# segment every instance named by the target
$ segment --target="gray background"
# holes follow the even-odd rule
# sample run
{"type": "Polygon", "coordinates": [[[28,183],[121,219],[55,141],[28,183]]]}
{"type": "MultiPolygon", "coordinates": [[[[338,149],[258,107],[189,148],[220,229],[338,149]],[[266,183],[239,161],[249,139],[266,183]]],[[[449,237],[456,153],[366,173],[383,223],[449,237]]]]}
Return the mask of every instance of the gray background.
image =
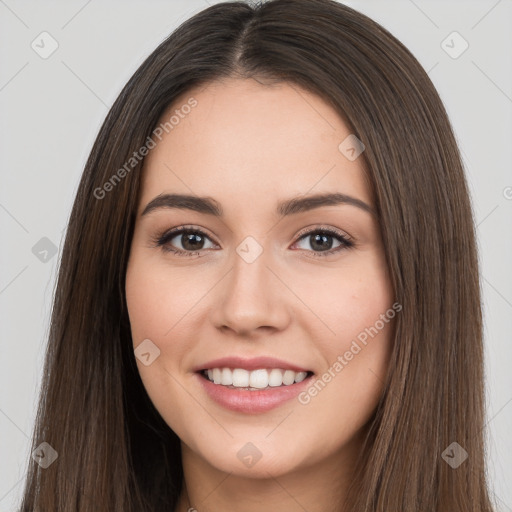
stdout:
{"type": "MultiPolygon", "coordinates": [[[[34,419],[55,280],[65,227],[84,163],[100,125],[123,85],[146,57],[177,25],[214,1],[86,1],[48,2],[0,0],[0,110],[1,149],[0,226],[1,232],[0,273],[0,512],[16,510],[29,455],[29,439],[34,419]],[[38,37],[45,30],[58,42],[58,49],[45,60],[31,47],[33,41],[48,50],[52,41],[38,37]],[[56,247],[56,254],[41,252],[51,247],[45,237],[56,247]]],[[[478,228],[485,321],[487,427],[489,475],[500,510],[512,512],[512,368],[512,270],[511,266],[512,242],[512,4],[511,0],[449,1],[406,0],[396,1],[344,1],[379,22],[406,45],[425,67],[444,101],[458,137],[470,184],[478,228]],[[470,47],[455,59],[444,50],[459,53],[465,43],[456,36],[448,36],[456,30],[470,47]]]]}

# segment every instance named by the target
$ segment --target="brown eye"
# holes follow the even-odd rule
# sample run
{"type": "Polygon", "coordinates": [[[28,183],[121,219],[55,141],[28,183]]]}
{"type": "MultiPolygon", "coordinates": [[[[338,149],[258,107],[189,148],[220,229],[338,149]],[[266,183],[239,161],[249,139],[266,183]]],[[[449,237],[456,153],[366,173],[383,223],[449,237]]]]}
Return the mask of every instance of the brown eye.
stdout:
{"type": "Polygon", "coordinates": [[[181,255],[196,255],[198,251],[209,248],[204,245],[210,239],[205,233],[198,229],[184,228],[178,228],[167,232],[157,239],[156,244],[161,247],[164,252],[172,252],[181,255]]]}
{"type": "Polygon", "coordinates": [[[306,241],[309,247],[305,247],[305,250],[312,251],[316,256],[320,256],[329,255],[354,246],[354,243],[341,233],[330,230],[322,229],[317,229],[308,232],[302,235],[296,245],[301,241],[306,241]],[[333,245],[337,242],[337,245],[333,245]]]}

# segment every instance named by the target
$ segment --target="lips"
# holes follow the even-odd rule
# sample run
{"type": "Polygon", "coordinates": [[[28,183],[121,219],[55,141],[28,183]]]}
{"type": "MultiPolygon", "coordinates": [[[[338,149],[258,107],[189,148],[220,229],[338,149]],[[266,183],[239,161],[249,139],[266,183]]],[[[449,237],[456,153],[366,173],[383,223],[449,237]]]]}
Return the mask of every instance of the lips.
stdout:
{"type": "Polygon", "coordinates": [[[236,357],[229,357],[210,361],[194,368],[201,385],[211,399],[226,408],[239,412],[252,414],[265,412],[279,406],[298,395],[309,383],[313,372],[293,363],[269,357],[262,357],[247,359],[236,357]]]}
{"type": "Polygon", "coordinates": [[[228,357],[216,359],[205,363],[192,369],[196,372],[216,368],[238,368],[250,371],[260,369],[270,369],[277,368],[285,370],[291,370],[297,372],[308,372],[310,370],[286,361],[280,359],[269,357],[261,356],[256,358],[246,359],[239,357],[228,357]]]}

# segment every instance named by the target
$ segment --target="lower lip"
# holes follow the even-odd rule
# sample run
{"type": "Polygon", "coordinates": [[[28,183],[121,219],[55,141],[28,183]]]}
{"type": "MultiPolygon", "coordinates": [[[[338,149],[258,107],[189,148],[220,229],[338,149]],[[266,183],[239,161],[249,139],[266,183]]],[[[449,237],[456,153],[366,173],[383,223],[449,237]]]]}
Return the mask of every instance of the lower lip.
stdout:
{"type": "Polygon", "coordinates": [[[233,389],[219,384],[215,384],[198,373],[196,375],[206,392],[213,401],[226,408],[234,411],[249,414],[257,414],[265,412],[275,408],[294,398],[310,384],[311,376],[308,377],[301,382],[286,386],[270,387],[265,389],[252,391],[243,389],[233,389]]]}

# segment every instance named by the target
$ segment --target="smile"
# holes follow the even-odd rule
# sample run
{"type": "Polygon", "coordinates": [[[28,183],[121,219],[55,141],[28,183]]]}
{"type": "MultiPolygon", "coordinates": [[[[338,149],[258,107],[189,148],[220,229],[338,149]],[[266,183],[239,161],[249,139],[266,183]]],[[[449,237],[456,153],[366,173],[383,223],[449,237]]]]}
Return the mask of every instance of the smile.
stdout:
{"type": "Polygon", "coordinates": [[[272,357],[258,357],[250,359],[232,356],[217,359],[206,362],[193,368],[198,383],[205,394],[205,398],[224,408],[238,413],[251,414],[261,414],[286,404],[296,397],[311,384],[314,372],[297,364],[272,357]]]}
{"type": "Polygon", "coordinates": [[[289,370],[279,368],[259,369],[249,371],[242,368],[210,368],[202,371],[202,375],[212,382],[217,385],[225,386],[231,389],[237,389],[253,391],[292,385],[301,382],[313,373],[310,372],[289,370]]]}

